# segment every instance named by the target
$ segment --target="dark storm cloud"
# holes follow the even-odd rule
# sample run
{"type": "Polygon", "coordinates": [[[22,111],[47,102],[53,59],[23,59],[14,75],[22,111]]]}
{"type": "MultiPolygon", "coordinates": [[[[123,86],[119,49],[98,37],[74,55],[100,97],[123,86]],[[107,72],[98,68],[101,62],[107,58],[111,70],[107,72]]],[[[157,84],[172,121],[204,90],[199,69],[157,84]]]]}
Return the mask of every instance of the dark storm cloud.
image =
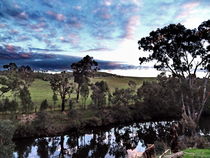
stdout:
{"type": "MultiPolygon", "coordinates": [[[[63,55],[53,54],[36,53],[35,51],[50,51],[59,52],[63,50],[48,50],[36,48],[31,48],[31,52],[24,52],[24,50],[20,47],[16,47],[12,45],[3,45],[5,46],[0,46],[0,53],[1,67],[5,64],[12,62],[14,62],[19,65],[28,65],[32,67],[33,69],[38,70],[46,70],[59,71],[66,70],[70,69],[70,65],[75,62],[77,62],[83,58],[80,57],[63,55]]],[[[128,65],[110,61],[95,60],[99,63],[100,69],[132,69],[137,67],[129,65],[128,65]]]]}

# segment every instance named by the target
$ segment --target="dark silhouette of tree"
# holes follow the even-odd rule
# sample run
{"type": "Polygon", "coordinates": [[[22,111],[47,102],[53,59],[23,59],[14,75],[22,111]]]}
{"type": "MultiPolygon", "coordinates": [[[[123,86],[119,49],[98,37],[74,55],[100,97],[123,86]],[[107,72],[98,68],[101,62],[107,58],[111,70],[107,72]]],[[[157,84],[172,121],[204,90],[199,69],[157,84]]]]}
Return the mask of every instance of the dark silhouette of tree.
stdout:
{"type": "Polygon", "coordinates": [[[104,105],[106,104],[107,96],[108,92],[109,94],[109,89],[107,83],[104,81],[99,81],[101,82],[97,82],[91,86],[92,92],[92,93],[91,97],[94,104],[95,105],[99,107],[97,108],[101,108],[104,105]]]}
{"type": "Polygon", "coordinates": [[[39,158],[48,158],[49,157],[49,153],[48,152],[49,148],[48,141],[47,142],[46,138],[39,138],[36,143],[37,143],[37,148],[38,146],[37,150],[37,154],[41,157],[39,158]]]}
{"type": "Polygon", "coordinates": [[[151,81],[144,81],[142,85],[137,91],[137,96],[138,100],[136,100],[136,104],[140,103],[138,102],[143,102],[142,111],[144,111],[143,114],[147,117],[158,118],[163,117],[163,119],[170,117],[180,117],[181,109],[181,103],[179,99],[180,90],[177,87],[178,79],[171,77],[167,78],[164,73],[162,73],[157,77],[157,81],[149,82],[151,81]]]}
{"type": "Polygon", "coordinates": [[[46,98],[45,100],[43,100],[40,106],[40,111],[43,111],[47,109],[49,105],[48,106],[48,102],[46,98]]]}
{"type": "Polygon", "coordinates": [[[1,120],[0,123],[0,157],[5,158],[7,158],[12,157],[14,149],[14,145],[12,141],[13,135],[15,131],[15,127],[12,123],[11,121],[5,120],[1,120]]]}
{"type": "Polygon", "coordinates": [[[10,64],[3,65],[4,70],[5,69],[8,69],[10,71],[17,71],[18,69],[17,65],[14,63],[8,63],[10,64]]]}
{"type": "Polygon", "coordinates": [[[57,104],[58,98],[56,92],[53,91],[53,96],[52,96],[54,108],[55,111],[56,102],[57,104]]]}
{"type": "Polygon", "coordinates": [[[27,87],[25,85],[21,90],[20,88],[20,92],[19,96],[21,101],[22,109],[22,111],[27,112],[29,112],[33,110],[33,105],[34,105],[31,99],[30,93],[27,87]]]}
{"type": "Polygon", "coordinates": [[[70,98],[70,94],[73,93],[74,89],[74,84],[70,82],[70,80],[68,74],[64,71],[65,72],[61,72],[61,74],[57,74],[53,75],[53,76],[50,81],[51,89],[52,89],[54,93],[58,93],[60,95],[62,103],[61,106],[61,111],[64,111],[65,109],[65,104],[67,100],[68,99],[70,98]]]}
{"type": "Polygon", "coordinates": [[[5,93],[12,92],[13,95],[16,101],[16,97],[18,97],[20,98],[23,111],[28,112],[32,110],[33,108],[33,103],[31,99],[30,93],[28,89],[31,84],[34,80],[33,74],[33,70],[28,66],[24,66],[18,67],[15,63],[11,63],[7,65],[5,65],[2,67],[8,70],[6,71],[5,71],[3,76],[0,76],[0,83],[2,86],[0,89],[1,94],[0,94],[1,96],[5,94],[5,93]]]}
{"type": "Polygon", "coordinates": [[[178,83],[176,87],[180,89],[179,99],[180,97],[182,108],[182,121],[183,127],[190,129],[192,135],[194,135],[196,130],[207,99],[208,97],[206,88],[209,77],[209,73],[208,71],[210,66],[209,59],[209,50],[203,41],[205,36],[205,31],[209,32],[205,26],[210,24],[203,23],[198,29],[186,29],[183,25],[179,24],[172,24],[163,28],[150,32],[149,36],[142,38],[138,43],[140,47],[138,48],[148,52],[148,56],[139,58],[141,64],[146,62],[155,61],[154,67],[158,70],[171,72],[173,77],[178,79],[178,83]],[[199,69],[205,70],[206,76],[201,80],[196,77],[197,73],[199,69]]]}
{"type": "Polygon", "coordinates": [[[83,109],[86,109],[86,102],[89,95],[89,88],[87,83],[83,83],[80,90],[80,93],[82,97],[82,101],[83,109]]]}
{"type": "Polygon", "coordinates": [[[131,80],[128,82],[129,87],[134,90],[135,90],[137,85],[136,82],[135,82],[131,80]]]}
{"type": "Polygon", "coordinates": [[[133,92],[136,92],[132,89],[131,88],[123,89],[116,88],[114,92],[113,93],[112,100],[112,104],[117,105],[121,105],[128,106],[128,105],[133,103],[135,99],[135,93],[133,92]]]}
{"type": "Polygon", "coordinates": [[[96,72],[98,69],[98,63],[94,60],[92,59],[94,58],[87,55],[83,59],[76,63],[73,63],[71,66],[72,71],[73,69],[74,83],[75,81],[78,85],[77,92],[77,103],[79,99],[80,89],[83,83],[88,84],[90,80],[89,77],[92,77],[95,71],[96,72]]]}

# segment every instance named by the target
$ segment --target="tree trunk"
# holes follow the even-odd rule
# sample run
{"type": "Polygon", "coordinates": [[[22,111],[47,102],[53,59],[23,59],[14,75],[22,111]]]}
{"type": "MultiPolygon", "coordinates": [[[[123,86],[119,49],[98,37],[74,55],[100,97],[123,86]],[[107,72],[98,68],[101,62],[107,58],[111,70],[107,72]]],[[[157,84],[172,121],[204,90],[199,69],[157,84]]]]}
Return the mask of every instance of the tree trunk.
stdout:
{"type": "Polygon", "coordinates": [[[61,109],[62,113],[65,109],[65,97],[62,97],[62,102],[61,109]]]}
{"type": "Polygon", "coordinates": [[[80,89],[80,84],[78,84],[77,95],[76,99],[78,104],[79,101],[80,89]]]}
{"type": "Polygon", "coordinates": [[[59,156],[59,158],[64,158],[64,136],[61,136],[60,139],[60,144],[61,148],[59,156]]]}

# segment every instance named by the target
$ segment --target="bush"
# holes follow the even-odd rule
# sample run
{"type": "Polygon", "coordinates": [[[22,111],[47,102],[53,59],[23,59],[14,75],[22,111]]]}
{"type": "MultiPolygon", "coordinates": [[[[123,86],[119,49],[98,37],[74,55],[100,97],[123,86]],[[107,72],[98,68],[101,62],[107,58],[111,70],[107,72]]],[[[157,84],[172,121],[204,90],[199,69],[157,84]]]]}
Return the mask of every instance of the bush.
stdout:
{"type": "Polygon", "coordinates": [[[49,105],[48,106],[48,102],[46,98],[45,100],[43,100],[40,106],[40,111],[43,111],[47,109],[49,105]]]}
{"type": "Polygon", "coordinates": [[[14,145],[12,141],[13,135],[15,130],[15,126],[13,125],[11,121],[7,120],[3,120],[1,121],[0,122],[0,157],[3,158],[11,158],[13,153],[14,147],[14,145]]]}

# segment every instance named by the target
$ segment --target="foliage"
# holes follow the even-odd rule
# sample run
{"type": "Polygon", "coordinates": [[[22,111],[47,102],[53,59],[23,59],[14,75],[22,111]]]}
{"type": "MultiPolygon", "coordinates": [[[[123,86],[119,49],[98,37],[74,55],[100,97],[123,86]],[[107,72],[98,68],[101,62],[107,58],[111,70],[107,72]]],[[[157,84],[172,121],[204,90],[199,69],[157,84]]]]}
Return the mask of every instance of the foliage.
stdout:
{"type": "Polygon", "coordinates": [[[18,97],[20,98],[23,111],[28,112],[30,112],[33,108],[33,104],[31,100],[30,93],[28,89],[34,79],[33,76],[33,70],[28,66],[24,66],[18,67],[15,63],[11,63],[7,65],[2,66],[8,71],[4,71],[3,75],[1,76],[0,77],[0,83],[1,87],[0,90],[1,94],[0,95],[2,96],[7,93],[7,95],[10,91],[12,95],[13,93],[14,98],[18,97]]]}
{"type": "Polygon", "coordinates": [[[58,100],[57,94],[54,92],[52,97],[54,106],[54,110],[55,109],[56,103],[58,100]]]}
{"type": "Polygon", "coordinates": [[[110,100],[112,100],[112,104],[117,105],[121,105],[128,106],[128,105],[133,103],[136,97],[135,92],[134,90],[130,88],[124,89],[122,89],[116,88],[114,92],[113,93],[112,99],[110,100]]]}
{"type": "Polygon", "coordinates": [[[64,71],[65,72],[61,72],[61,74],[57,74],[53,75],[53,76],[50,81],[51,89],[52,89],[54,93],[58,93],[60,95],[62,103],[61,110],[62,111],[66,110],[65,109],[65,104],[67,100],[68,97],[69,99],[72,92],[73,94],[74,88],[74,84],[70,82],[70,80],[68,74],[64,71]]]}
{"type": "Polygon", "coordinates": [[[158,76],[158,81],[154,82],[149,82],[145,81],[142,86],[137,91],[137,93],[138,99],[136,103],[138,104],[138,102],[143,102],[144,106],[142,110],[146,113],[144,114],[155,118],[159,118],[161,116],[169,116],[178,117],[181,112],[181,106],[179,98],[179,88],[177,88],[178,79],[174,78],[167,78],[162,72],[162,74],[158,76]]]}
{"type": "Polygon", "coordinates": [[[16,112],[18,108],[19,105],[18,105],[17,101],[13,100],[10,101],[8,98],[3,99],[0,103],[0,112],[8,112],[6,111],[12,112],[16,112]]]}
{"type": "Polygon", "coordinates": [[[48,102],[46,98],[45,101],[44,99],[40,106],[40,111],[43,111],[47,109],[49,105],[48,106],[48,102]]]}
{"type": "Polygon", "coordinates": [[[179,88],[179,92],[178,97],[181,101],[182,111],[182,125],[190,130],[192,135],[194,135],[199,121],[205,105],[208,98],[207,85],[209,78],[210,63],[209,61],[210,57],[209,50],[209,34],[210,22],[206,21],[201,24],[197,29],[186,29],[183,25],[179,24],[172,24],[163,28],[153,31],[146,37],[142,38],[139,42],[139,49],[141,49],[148,52],[148,56],[139,58],[141,64],[148,62],[154,61],[156,62],[154,66],[157,70],[170,71],[174,78],[178,79],[177,86],[179,88]],[[197,78],[196,77],[198,70],[205,70],[206,76],[202,80],[197,78]]]}
{"type": "Polygon", "coordinates": [[[107,97],[107,93],[108,95],[109,89],[107,83],[104,81],[100,81],[102,82],[97,82],[91,86],[92,92],[92,93],[91,97],[94,104],[95,105],[99,108],[105,105],[106,103],[107,97]]]}
{"type": "Polygon", "coordinates": [[[86,109],[86,101],[89,95],[89,88],[87,83],[83,83],[80,90],[80,94],[82,97],[82,104],[84,109],[86,109]]]}
{"type": "Polygon", "coordinates": [[[136,83],[135,81],[131,80],[128,82],[129,87],[132,89],[136,89],[137,84],[136,83]]]}
{"type": "Polygon", "coordinates": [[[27,112],[29,112],[33,110],[33,105],[34,105],[31,99],[30,93],[27,87],[24,86],[20,91],[20,92],[19,96],[21,101],[22,107],[22,111],[27,112]]]}
{"type": "Polygon", "coordinates": [[[94,60],[93,59],[93,58],[87,55],[83,59],[76,63],[73,63],[71,66],[72,71],[73,69],[74,83],[75,81],[78,85],[77,92],[77,102],[79,98],[80,89],[83,84],[88,84],[90,80],[89,77],[92,77],[95,71],[96,72],[98,69],[98,63],[94,60]]]}
{"type": "Polygon", "coordinates": [[[13,153],[14,147],[14,145],[12,141],[13,135],[15,131],[15,127],[12,123],[11,121],[5,120],[1,120],[0,123],[0,150],[1,148],[0,153],[0,157],[5,158],[11,158],[13,153]]]}

